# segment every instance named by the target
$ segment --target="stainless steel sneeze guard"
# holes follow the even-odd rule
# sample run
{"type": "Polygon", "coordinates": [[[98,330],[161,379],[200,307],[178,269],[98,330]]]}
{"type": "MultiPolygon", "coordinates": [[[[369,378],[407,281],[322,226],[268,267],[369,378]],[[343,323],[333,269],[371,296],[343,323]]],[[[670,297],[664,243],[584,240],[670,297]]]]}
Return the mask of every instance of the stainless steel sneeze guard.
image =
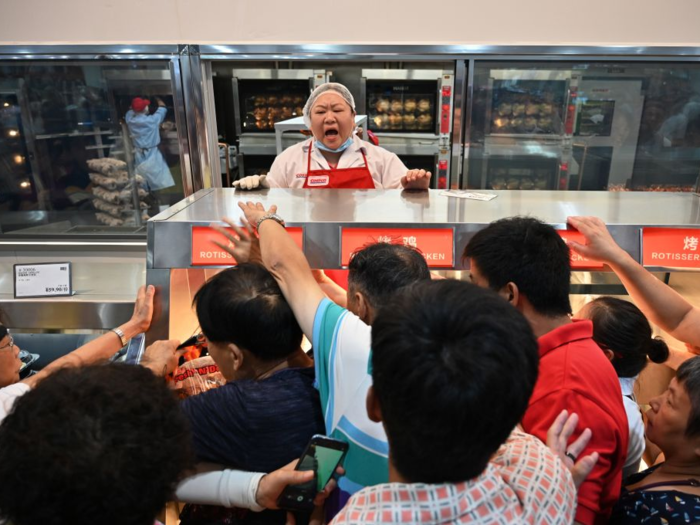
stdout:
{"type": "Polygon", "coordinates": [[[192,226],[207,226],[225,217],[237,219],[243,215],[237,204],[241,201],[262,202],[265,207],[275,204],[288,225],[304,227],[306,257],[314,268],[340,268],[340,229],[353,227],[420,228],[448,227],[454,229],[454,269],[463,269],[461,254],[470,237],[491,222],[508,216],[525,215],[537,217],[559,229],[566,229],[566,217],[576,215],[594,215],[605,221],[617,242],[636,259],[640,261],[640,231],[644,226],[700,228],[700,198],[693,194],[666,193],[521,191],[493,191],[498,197],[486,202],[443,196],[440,190],[425,192],[410,192],[398,190],[327,190],[319,191],[276,189],[244,193],[229,188],[200,191],[179,205],[177,213],[161,214],[148,223],[148,272],[158,269],[192,268],[192,226]]]}

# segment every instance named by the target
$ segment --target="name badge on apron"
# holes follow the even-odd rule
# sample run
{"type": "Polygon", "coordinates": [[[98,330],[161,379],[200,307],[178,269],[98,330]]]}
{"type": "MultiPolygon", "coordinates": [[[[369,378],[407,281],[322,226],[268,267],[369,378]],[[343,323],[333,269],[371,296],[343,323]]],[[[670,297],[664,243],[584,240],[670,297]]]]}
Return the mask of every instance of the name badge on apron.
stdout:
{"type": "Polygon", "coordinates": [[[330,179],[329,175],[308,175],[306,179],[306,183],[308,187],[321,187],[328,186],[330,179]]]}

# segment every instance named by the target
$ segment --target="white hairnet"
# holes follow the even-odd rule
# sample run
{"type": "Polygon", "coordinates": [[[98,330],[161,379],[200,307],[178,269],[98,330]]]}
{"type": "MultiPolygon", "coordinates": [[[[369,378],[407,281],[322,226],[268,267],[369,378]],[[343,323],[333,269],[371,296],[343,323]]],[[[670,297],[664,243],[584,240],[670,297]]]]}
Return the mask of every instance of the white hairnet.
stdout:
{"type": "Polygon", "coordinates": [[[310,95],[303,109],[303,117],[305,125],[311,130],[311,124],[310,113],[312,108],[319,96],[328,91],[334,91],[344,98],[344,99],[355,112],[355,104],[353,96],[345,86],[339,83],[332,82],[328,82],[317,87],[310,95]]]}

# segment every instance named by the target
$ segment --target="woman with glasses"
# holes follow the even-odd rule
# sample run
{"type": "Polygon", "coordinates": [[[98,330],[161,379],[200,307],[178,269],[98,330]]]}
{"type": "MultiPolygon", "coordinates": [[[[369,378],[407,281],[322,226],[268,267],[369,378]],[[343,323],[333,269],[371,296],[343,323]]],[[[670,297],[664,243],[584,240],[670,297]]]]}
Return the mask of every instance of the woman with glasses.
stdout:
{"type": "MultiPolygon", "coordinates": [[[[19,374],[22,363],[19,357],[20,349],[11,336],[7,327],[0,324],[0,422],[10,412],[16,400],[26,393],[40,381],[58,369],[66,367],[86,366],[107,360],[120,350],[129,339],[148,330],[152,319],[155,288],[142,286],[139,290],[131,319],[118,327],[91,341],[70,353],[56,360],[37,373],[20,381],[19,374]]],[[[147,348],[141,364],[149,368],[157,375],[163,375],[174,370],[177,365],[178,353],[176,349],[179,341],[159,341],[147,348]]]]}
{"type": "Polygon", "coordinates": [[[638,472],[641,458],[645,449],[645,432],[641,412],[634,395],[634,385],[641,371],[646,367],[648,359],[656,363],[663,363],[669,358],[669,348],[662,339],[653,337],[651,326],[642,312],[631,302],[611,297],[600,297],[588,303],[578,312],[577,317],[591,320],[593,324],[593,339],[599,345],[614,367],[619,379],[629,426],[629,441],[627,458],[623,470],[623,480],[629,476],[638,472]]]}

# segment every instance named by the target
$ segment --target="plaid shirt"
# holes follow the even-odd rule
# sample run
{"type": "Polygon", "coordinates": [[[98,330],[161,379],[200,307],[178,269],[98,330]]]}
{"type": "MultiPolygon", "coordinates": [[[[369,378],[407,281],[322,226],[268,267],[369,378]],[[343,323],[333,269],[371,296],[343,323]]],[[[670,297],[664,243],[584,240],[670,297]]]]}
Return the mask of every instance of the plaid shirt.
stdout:
{"type": "Polygon", "coordinates": [[[430,524],[465,523],[494,524],[569,524],[573,522],[576,505],[576,492],[568,470],[551,451],[535,438],[516,429],[479,477],[469,481],[453,484],[389,483],[366,488],[356,493],[331,523],[335,525],[350,523],[357,524],[417,523],[430,524]]]}

